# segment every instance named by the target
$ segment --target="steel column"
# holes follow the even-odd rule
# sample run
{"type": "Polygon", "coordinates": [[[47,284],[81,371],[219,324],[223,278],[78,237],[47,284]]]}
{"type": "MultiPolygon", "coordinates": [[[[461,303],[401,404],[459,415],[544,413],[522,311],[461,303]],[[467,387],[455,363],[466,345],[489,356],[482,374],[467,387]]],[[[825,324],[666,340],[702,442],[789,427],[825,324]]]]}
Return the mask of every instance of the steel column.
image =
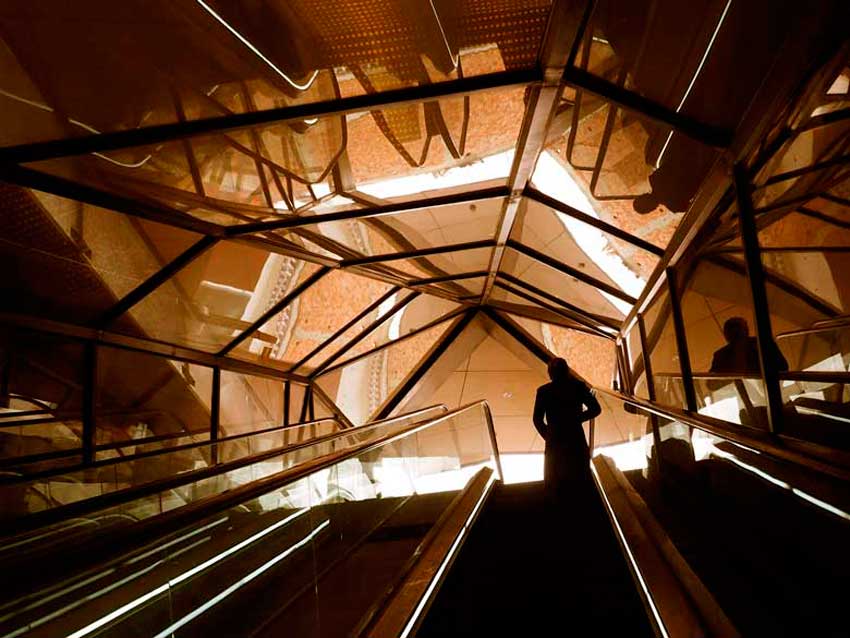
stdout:
{"type": "Polygon", "coordinates": [[[665,271],[676,340],[687,410],[694,412],[698,409],[691,366],[682,310],[679,297],[679,291],[676,270],[669,266],[665,271]]]}
{"type": "Polygon", "coordinates": [[[741,164],[736,164],[734,168],[735,187],[739,216],[739,227],[752,298],[760,365],[764,383],[767,402],[768,429],[775,434],[781,428],[782,412],[782,401],[780,384],[777,370],[771,352],[775,348],[765,285],[765,275],[760,253],[755,215],[751,198],[751,187],[745,167],[741,164]]]}

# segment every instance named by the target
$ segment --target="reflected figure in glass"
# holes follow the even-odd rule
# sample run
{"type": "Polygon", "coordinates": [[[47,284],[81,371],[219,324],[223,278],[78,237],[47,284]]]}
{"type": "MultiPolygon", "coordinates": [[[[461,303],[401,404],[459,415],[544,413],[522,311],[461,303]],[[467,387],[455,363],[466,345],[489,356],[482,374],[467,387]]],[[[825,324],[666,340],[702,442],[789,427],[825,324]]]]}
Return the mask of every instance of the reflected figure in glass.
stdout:
{"type": "MultiPolygon", "coordinates": [[[[729,319],[724,323],[723,331],[727,344],[716,351],[713,356],[710,371],[714,373],[733,373],[753,375],[759,376],[760,370],[758,344],[757,339],[749,335],[749,326],[743,317],[737,316],[729,319]]],[[[788,362],[771,339],[766,346],[768,350],[768,358],[771,364],[781,371],[788,371],[788,362]]]]}

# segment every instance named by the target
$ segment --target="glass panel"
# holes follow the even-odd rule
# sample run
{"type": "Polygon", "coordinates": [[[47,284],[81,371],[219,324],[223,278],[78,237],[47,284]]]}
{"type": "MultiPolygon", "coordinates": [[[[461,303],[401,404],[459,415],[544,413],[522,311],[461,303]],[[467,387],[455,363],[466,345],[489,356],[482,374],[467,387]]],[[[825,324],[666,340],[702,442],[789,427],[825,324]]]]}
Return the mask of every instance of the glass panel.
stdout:
{"type": "Polygon", "coordinates": [[[425,294],[421,294],[412,301],[385,319],[356,344],[346,351],[333,365],[339,365],[367,351],[403,337],[431,322],[437,320],[451,312],[458,310],[461,306],[454,302],[425,294]]]}
{"type": "Polygon", "coordinates": [[[1,308],[9,312],[20,313],[83,324],[91,324],[121,298],[156,272],[199,238],[195,234],[77,202],[6,184],[0,187],[5,233],[0,245],[0,263],[6,273],[15,273],[15,277],[3,277],[1,308]]]}
{"type": "MultiPolygon", "coordinates": [[[[483,406],[478,404],[394,441],[320,469],[300,480],[272,479],[263,495],[247,497],[230,509],[196,521],[171,534],[159,536],[117,558],[126,568],[93,580],[90,572],[72,576],[71,587],[54,596],[31,591],[34,604],[17,606],[8,618],[12,627],[34,627],[65,635],[106,625],[111,633],[144,632],[179,636],[213,633],[232,635],[264,631],[320,637],[350,634],[366,618],[382,595],[397,583],[422,540],[457,494],[480,468],[495,466],[483,406]],[[238,613],[250,601],[252,614],[238,613]],[[111,622],[98,626],[107,613],[111,622]]],[[[255,468],[261,476],[288,466],[284,454],[273,468],[255,468]]],[[[387,428],[376,428],[372,441],[390,433],[387,428]]],[[[137,506],[133,511],[142,517],[145,511],[137,506]]],[[[112,524],[128,525],[126,518],[112,524]]]]}
{"type": "Polygon", "coordinates": [[[792,437],[818,443],[832,449],[850,450],[850,391],[843,375],[847,371],[842,369],[840,374],[829,380],[813,381],[785,380],[781,382],[784,407],[782,433],[792,437]]]}
{"type": "Polygon", "coordinates": [[[325,275],[295,299],[290,305],[259,328],[253,337],[242,342],[233,353],[236,357],[287,368],[292,366],[330,337],[346,323],[378,298],[390,290],[390,284],[356,275],[336,268],[325,275]]]}
{"type": "Polygon", "coordinates": [[[640,295],[647,279],[659,261],[658,257],[610,235],[590,225],[526,198],[520,208],[511,238],[533,249],[543,253],[624,291],[636,298],[640,295]]]}
{"type": "MultiPolygon", "coordinates": [[[[215,352],[225,346],[285,295],[319,269],[316,264],[234,242],[224,241],[217,243],[138,303],[112,325],[115,330],[215,352]]],[[[261,338],[272,343],[275,336],[263,333],[261,338]]]]}
{"type": "Polygon", "coordinates": [[[316,382],[338,407],[356,426],[368,421],[425,357],[429,351],[455,322],[446,321],[417,335],[317,377],[316,382]]]}
{"type": "MultiPolygon", "coordinates": [[[[530,295],[537,303],[533,303],[524,297],[518,295],[498,285],[498,280],[488,301],[496,307],[511,313],[528,317],[532,320],[544,321],[548,323],[570,326],[578,325],[553,311],[558,308],[554,303],[543,300],[531,293],[523,292],[530,295]]],[[[514,289],[519,291],[518,286],[514,289]]]]}
{"type": "Polygon", "coordinates": [[[373,197],[382,199],[455,188],[496,180],[506,183],[524,110],[523,87],[469,95],[469,125],[463,154],[456,148],[461,142],[452,140],[451,128],[443,126],[445,113],[464,113],[464,109],[449,108],[458,98],[407,104],[378,110],[292,121],[141,147],[34,162],[32,168],[108,191],[173,209],[212,222],[227,225],[277,218],[285,212],[294,212],[331,194],[331,186],[326,183],[342,153],[346,150],[355,186],[373,197]]]}
{"type": "Polygon", "coordinates": [[[758,359],[758,349],[754,331],[754,324],[749,286],[742,260],[732,259],[701,259],[683,281],[684,289],[681,300],[683,320],[694,377],[699,412],[734,422],[762,427],[766,425],[765,394],[758,359]]]}
{"type": "Polygon", "coordinates": [[[181,432],[192,432],[209,429],[212,379],[212,368],[205,367],[138,352],[106,347],[98,347],[96,402],[97,444],[181,432]]]}
{"type": "Polygon", "coordinates": [[[219,424],[221,436],[244,433],[284,424],[284,381],[224,370],[221,373],[219,424]]]}
{"type": "MultiPolygon", "coordinates": [[[[596,8],[583,45],[589,55],[578,59],[578,65],[601,78],[617,83],[659,104],[713,125],[734,128],[781,47],[784,38],[777,30],[759,21],[760,13],[758,7],[745,3],[729,3],[724,0],[707,0],[686,5],[658,5],[649,10],[646,4],[638,4],[625,0],[611,0],[596,8]],[[743,29],[755,49],[751,55],[742,60],[738,48],[743,29]],[[709,97],[720,94],[728,97],[720,104],[715,104],[709,97]]],[[[791,7],[777,10],[776,24],[791,24],[798,16],[791,7]]]]}
{"type": "MultiPolygon", "coordinates": [[[[324,222],[319,221],[303,228],[333,240],[356,252],[366,255],[388,254],[451,244],[491,239],[495,237],[496,227],[503,204],[502,197],[478,202],[428,208],[371,218],[324,222]]],[[[281,231],[281,235],[291,238],[293,233],[281,231]]]]}
{"type": "Polygon", "coordinates": [[[0,458],[13,464],[13,459],[38,454],[77,450],[81,447],[84,365],[84,347],[81,343],[54,336],[32,333],[3,326],[0,330],[0,458]]]}
{"type": "Polygon", "coordinates": [[[598,315],[614,321],[622,320],[630,308],[629,304],[615,298],[609,298],[595,288],[573,277],[509,248],[505,252],[501,267],[501,271],[518,278],[550,294],[563,299],[571,304],[580,308],[590,315],[598,315]]]}
{"type": "MultiPolygon", "coordinates": [[[[61,8],[52,11],[13,1],[0,16],[0,29],[4,34],[0,57],[5,71],[0,89],[0,108],[15,122],[26,123],[3,132],[3,145],[125,129],[330,100],[518,68],[534,68],[548,17],[550,2],[509,0],[498,5],[406,2],[395,0],[378,5],[350,5],[322,0],[299,0],[288,3],[286,9],[264,3],[252,11],[221,1],[155,7],[141,4],[133,9],[134,21],[121,12],[105,14],[93,7],[61,8]]],[[[445,109],[446,126],[453,132],[458,128],[454,109],[445,109]]]]}
{"type": "Polygon", "coordinates": [[[669,294],[664,290],[654,298],[644,315],[647,340],[650,356],[656,400],[661,404],[672,407],[686,409],[687,405],[685,400],[681,370],[669,294]]]}
{"type": "Polygon", "coordinates": [[[407,277],[413,279],[436,277],[451,275],[459,275],[488,269],[493,251],[493,247],[486,247],[444,253],[413,258],[389,260],[381,262],[381,266],[387,266],[407,277]]]}
{"type": "Polygon", "coordinates": [[[515,318],[530,331],[532,336],[545,345],[548,350],[556,356],[564,358],[568,363],[571,369],[577,373],[592,386],[610,387],[616,365],[615,342],[579,331],[552,324],[526,319],[515,318]]]}

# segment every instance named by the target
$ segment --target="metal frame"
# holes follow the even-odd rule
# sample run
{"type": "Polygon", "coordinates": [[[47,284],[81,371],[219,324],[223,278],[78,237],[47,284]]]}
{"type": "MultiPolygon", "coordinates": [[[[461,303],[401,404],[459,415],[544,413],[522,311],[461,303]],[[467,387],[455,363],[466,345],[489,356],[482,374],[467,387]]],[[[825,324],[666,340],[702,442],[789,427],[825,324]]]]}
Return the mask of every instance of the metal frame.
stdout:
{"type": "MultiPolygon", "coordinates": [[[[314,392],[330,406],[336,407],[311,380],[421,292],[467,302],[434,285],[482,276],[486,278],[478,303],[485,306],[497,285],[599,336],[614,338],[619,327],[620,351],[631,388],[625,328],[637,320],[642,325],[642,312],[666,282],[669,286],[688,407],[694,410],[695,396],[673,267],[693,244],[720,201],[731,196],[728,164],[746,158],[771,122],[770,115],[784,112],[784,98],[795,94],[794,76],[787,67],[802,68],[808,62],[797,59],[793,40],[767,76],[735,138],[731,132],[682,115],[572,64],[587,32],[593,3],[581,8],[565,0],[554,1],[536,69],[507,71],[322,102],[257,111],[252,104],[245,113],[232,113],[219,104],[220,116],[187,121],[177,101],[178,123],[0,148],[0,179],[200,234],[198,241],[122,298],[89,327],[2,313],[0,323],[83,341],[92,360],[87,360],[83,416],[84,455],[93,456],[96,403],[94,395],[97,349],[102,346],[116,347],[211,367],[217,380],[224,369],[285,380],[285,421],[289,421],[290,381],[307,385],[303,410],[316,409],[311,400],[314,392]],[[204,189],[192,147],[192,138],[250,129],[254,148],[239,148],[256,162],[266,205],[273,204],[265,166],[274,181],[298,179],[263,156],[255,127],[318,117],[337,117],[410,103],[427,104],[439,99],[525,87],[528,99],[507,184],[389,204],[358,193],[344,144],[326,172],[340,193],[367,207],[318,216],[309,209],[320,200],[305,181],[312,201],[287,216],[273,217],[275,210],[265,211],[263,220],[250,221],[243,205],[219,202],[224,212],[243,222],[230,227],[208,222],[174,208],[104,190],[46,173],[25,164],[44,160],[176,141],[182,143],[196,190],[190,201],[203,201],[204,189]],[[718,160],[693,205],[691,215],[680,225],[667,251],[530,188],[529,179],[561,103],[565,85],[598,96],[615,109],[627,109],[710,146],[729,150],[726,156],[718,160]],[[223,238],[321,264],[319,271],[279,301],[217,353],[112,333],[106,327],[223,238]],[[494,239],[369,256],[346,250],[340,261],[313,254],[281,238],[274,242],[260,233],[302,229],[319,223],[372,218],[493,198],[505,198],[494,239]],[[383,295],[285,372],[266,364],[241,361],[225,356],[334,268],[340,268],[393,284],[392,292],[383,295]],[[523,196],[579,220],[662,259],[639,299],[510,238],[523,196]],[[622,325],[617,326],[501,271],[507,248],[634,305],[622,325]],[[475,248],[493,248],[487,271],[413,279],[394,272],[383,263],[475,248]],[[382,318],[375,321],[318,366],[309,377],[294,373],[298,369],[402,288],[414,291],[382,318]]],[[[745,212],[741,230],[749,243],[747,263],[757,313],[764,315],[756,327],[760,343],[771,337],[756,228],[747,225],[755,213],[793,206],[808,215],[804,205],[814,195],[808,194],[754,211],[746,208],[751,186],[748,172],[739,162],[735,170],[735,191],[745,212]]],[[[752,167],[779,150],[791,135],[847,119],[847,110],[806,119],[753,160],[752,167]]],[[[777,375],[770,376],[762,354],[770,403],[771,427],[781,419],[781,403],[777,375]]],[[[845,164],[846,154],[814,165],[771,177],[768,184],[845,164]]],[[[475,312],[468,310],[456,326],[468,324],[475,312]]],[[[652,387],[648,356],[644,351],[648,387],[652,387]]],[[[433,359],[427,356],[416,372],[421,375],[433,359]]],[[[291,196],[285,185],[276,185],[282,197],[291,196]]],[[[216,383],[212,402],[221,401],[216,383]]]]}

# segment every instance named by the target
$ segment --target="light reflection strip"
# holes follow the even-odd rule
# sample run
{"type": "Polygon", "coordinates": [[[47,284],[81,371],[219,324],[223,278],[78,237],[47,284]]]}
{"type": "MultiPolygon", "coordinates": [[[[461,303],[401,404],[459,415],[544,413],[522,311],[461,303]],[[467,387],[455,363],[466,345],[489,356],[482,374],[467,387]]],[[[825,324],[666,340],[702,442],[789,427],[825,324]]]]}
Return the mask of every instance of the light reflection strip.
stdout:
{"type": "Polygon", "coordinates": [[[758,468],[744,462],[729,453],[719,450],[715,448],[711,453],[730,461],[742,468],[766,480],[771,483],[789,491],[800,498],[830,513],[846,520],[850,520],[850,514],[798,488],[794,487],[789,484],[758,468]]]}
{"type": "Polygon", "coordinates": [[[312,540],[321,530],[330,525],[330,521],[326,520],[301,540],[245,576],[191,612],[156,635],[154,638],[165,638],[173,634],[172,633],[201,615],[240,588],[275,565],[283,560],[312,540]]]}
{"type": "Polygon", "coordinates": [[[659,630],[664,638],[670,638],[669,634],[667,630],[656,606],[650,590],[644,578],[637,562],[627,541],[618,519],[604,489],[601,488],[601,480],[594,465],[591,462],[591,469],[600,488],[598,491],[602,497],[618,535],[622,546],[625,550],[627,554],[633,570],[645,595],[646,599],[654,617],[659,630]]]}
{"type": "MultiPolygon", "coordinates": [[[[696,81],[706,61],[730,7],[732,0],[728,0],[715,29],[700,62],[679,104],[675,110],[676,113],[680,112],[696,81]]],[[[672,129],[668,136],[656,162],[656,169],[661,166],[662,159],[673,135],[672,129]]]]}
{"type": "Polygon", "coordinates": [[[242,35],[219,15],[207,4],[202,0],[195,1],[229,31],[282,78],[293,87],[302,91],[310,88],[318,74],[318,70],[315,70],[309,80],[304,84],[298,84],[291,79],[247,39],[242,35]]]}
{"type": "Polygon", "coordinates": [[[480,498],[465,522],[463,527],[447,553],[415,609],[401,633],[399,638],[407,638],[413,629],[441,579],[442,575],[447,568],[463,539],[468,532],[479,511],[487,497],[496,479],[492,474],[480,498]]]}
{"type": "Polygon", "coordinates": [[[175,586],[210,566],[222,560],[228,556],[272,532],[307,512],[310,508],[304,508],[246,539],[234,546],[186,572],[124,605],[66,637],[67,638],[81,638],[133,610],[159,595],[166,592],[171,587],[175,586]]]}

